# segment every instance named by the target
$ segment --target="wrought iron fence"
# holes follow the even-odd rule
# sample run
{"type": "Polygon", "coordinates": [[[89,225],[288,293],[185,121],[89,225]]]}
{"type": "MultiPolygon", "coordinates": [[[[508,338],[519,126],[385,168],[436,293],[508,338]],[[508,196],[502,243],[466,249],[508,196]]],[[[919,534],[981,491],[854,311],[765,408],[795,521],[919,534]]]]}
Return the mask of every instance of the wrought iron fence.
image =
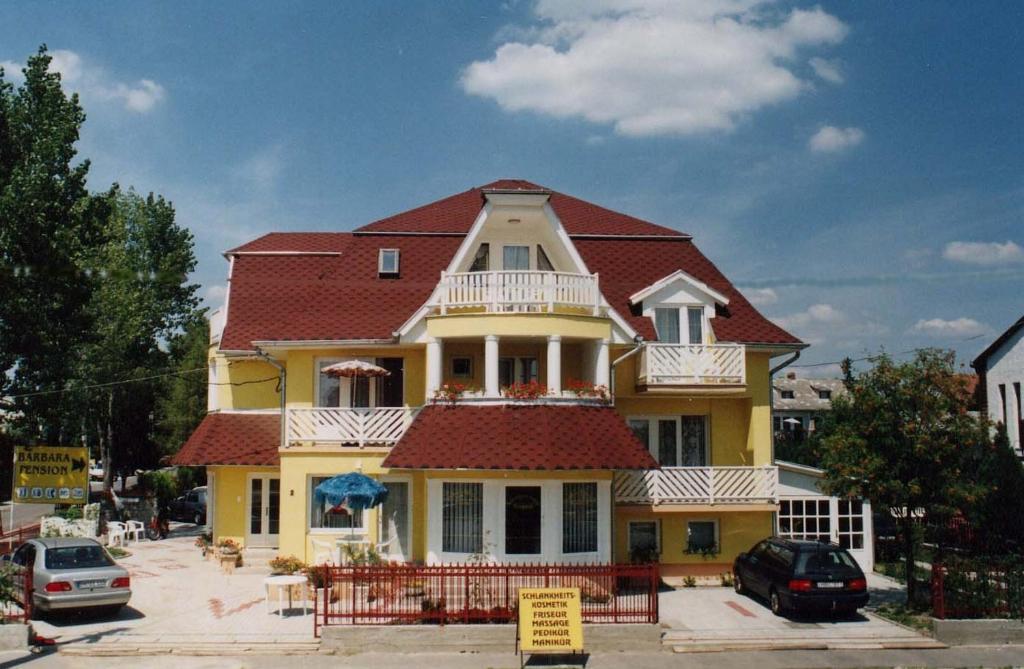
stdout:
{"type": "Polygon", "coordinates": [[[25,526],[0,534],[0,555],[13,552],[19,545],[25,541],[38,537],[40,532],[40,524],[36,523],[31,525],[25,526]]]}
{"type": "Polygon", "coordinates": [[[330,566],[327,586],[316,592],[315,633],[324,625],[449,624],[502,624],[515,622],[519,587],[579,587],[581,592],[583,621],[591,623],[655,623],[658,619],[659,570],[656,564],[634,565],[606,564],[590,565],[517,564],[507,565],[460,564],[427,566],[408,565],[330,566]]]}
{"type": "Polygon", "coordinates": [[[8,563],[0,568],[4,571],[0,575],[0,620],[14,622],[26,622],[32,617],[33,569],[15,566],[8,563]]]}
{"type": "Polygon", "coordinates": [[[980,559],[954,559],[932,565],[931,590],[933,615],[937,618],[1024,618],[1024,561],[988,561],[980,559]]]}

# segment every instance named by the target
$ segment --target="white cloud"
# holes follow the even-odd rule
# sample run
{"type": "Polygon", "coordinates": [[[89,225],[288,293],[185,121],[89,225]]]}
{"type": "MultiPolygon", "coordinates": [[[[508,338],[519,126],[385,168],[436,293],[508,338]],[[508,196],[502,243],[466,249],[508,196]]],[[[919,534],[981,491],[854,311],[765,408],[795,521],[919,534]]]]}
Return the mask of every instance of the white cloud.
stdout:
{"type": "Polygon", "coordinates": [[[204,294],[204,301],[206,305],[215,308],[223,305],[227,291],[226,286],[222,284],[217,284],[208,286],[204,294]]]}
{"type": "Polygon", "coordinates": [[[275,186],[284,167],[284,152],[282,144],[274,144],[260,150],[230,170],[232,176],[245,185],[264,193],[270,190],[275,186]]]}
{"type": "MultiPolygon", "coordinates": [[[[131,83],[117,80],[101,67],[86,63],[78,53],[68,50],[57,49],[48,52],[51,58],[49,69],[60,74],[63,86],[70,92],[78,92],[84,100],[113,101],[122,105],[126,110],[137,113],[146,113],[150,111],[166,97],[166,91],[160,84],[150,79],[144,79],[131,83]]],[[[25,80],[21,72],[22,65],[12,61],[1,61],[0,65],[5,69],[5,76],[14,83],[19,84],[25,80]]]]}
{"type": "Polygon", "coordinates": [[[830,304],[816,304],[811,306],[805,311],[773,319],[781,328],[798,330],[813,324],[828,324],[832,325],[841,323],[845,321],[845,315],[830,304]]]}
{"type": "Polygon", "coordinates": [[[990,331],[989,327],[973,319],[965,317],[961,317],[951,320],[946,320],[939,318],[921,319],[911,328],[915,332],[934,337],[971,337],[984,334],[990,331]]]}
{"type": "Polygon", "coordinates": [[[842,84],[844,81],[844,77],[837,63],[820,57],[813,57],[808,61],[817,76],[826,81],[833,84],[842,84]]]}
{"type": "Polygon", "coordinates": [[[853,147],[861,143],[865,137],[863,130],[855,127],[840,128],[833,126],[823,126],[809,139],[809,147],[813,152],[828,153],[839,152],[853,147]]]}
{"type": "Polygon", "coordinates": [[[1014,242],[1009,240],[1005,243],[991,242],[967,242],[955,241],[947,244],[943,252],[943,257],[952,261],[971,264],[988,265],[1006,264],[1024,261],[1024,249],[1014,242]]]}
{"type": "Polygon", "coordinates": [[[538,23],[528,29],[503,33],[510,40],[500,45],[491,59],[471,63],[462,74],[461,85],[467,93],[495,100],[506,112],[531,111],[559,118],[581,117],[593,123],[611,123],[617,133],[630,136],[684,135],[731,130],[742,118],[765,107],[795,98],[809,85],[793,73],[800,50],[840,43],[848,30],[841,21],[819,8],[786,12],[767,11],[758,0],[679,1],[675,0],[541,0],[534,9],[538,23]]]}
{"type": "Polygon", "coordinates": [[[751,303],[756,306],[760,306],[773,304],[778,301],[778,296],[775,290],[771,288],[752,288],[748,289],[741,289],[740,291],[747,299],[751,303]]]}

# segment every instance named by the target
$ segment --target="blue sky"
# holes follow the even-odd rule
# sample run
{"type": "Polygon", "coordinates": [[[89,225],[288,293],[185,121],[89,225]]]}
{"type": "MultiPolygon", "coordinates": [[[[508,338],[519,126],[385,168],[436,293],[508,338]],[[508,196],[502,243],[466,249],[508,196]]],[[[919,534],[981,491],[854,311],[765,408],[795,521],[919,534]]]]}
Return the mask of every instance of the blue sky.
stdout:
{"type": "MultiPolygon", "coordinates": [[[[42,42],[50,45],[68,88],[80,91],[88,116],[79,148],[92,162],[90,186],[99,191],[114,182],[167,196],[196,236],[200,265],[196,277],[212,303],[221,300],[226,271],[221,251],[270,230],[344,230],[499,177],[521,177],[693,234],[698,245],[771,317],[813,344],[801,363],[824,363],[885,347],[894,353],[925,345],[953,347],[967,360],[1024,312],[1024,252],[1024,3],[761,3],[750,0],[686,2],[663,0],[542,0],[535,2],[397,3],[383,9],[370,3],[7,3],[0,27],[0,59],[10,75],[42,42]]],[[[824,365],[801,368],[807,375],[835,373],[824,365]]]]}

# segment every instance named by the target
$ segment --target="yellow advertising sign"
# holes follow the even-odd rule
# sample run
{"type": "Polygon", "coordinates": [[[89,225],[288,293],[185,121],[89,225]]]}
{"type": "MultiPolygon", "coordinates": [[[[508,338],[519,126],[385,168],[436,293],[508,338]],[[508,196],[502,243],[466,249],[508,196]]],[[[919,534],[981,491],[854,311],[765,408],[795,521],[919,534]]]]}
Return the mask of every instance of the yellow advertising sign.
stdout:
{"type": "Polygon", "coordinates": [[[88,502],[89,480],[89,458],[88,449],[82,447],[16,446],[15,451],[13,486],[13,501],[17,504],[84,504],[88,502]]]}
{"type": "Polygon", "coordinates": [[[518,598],[520,648],[523,653],[567,653],[583,650],[583,639],[580,588],[520,588],[518,598]]]}

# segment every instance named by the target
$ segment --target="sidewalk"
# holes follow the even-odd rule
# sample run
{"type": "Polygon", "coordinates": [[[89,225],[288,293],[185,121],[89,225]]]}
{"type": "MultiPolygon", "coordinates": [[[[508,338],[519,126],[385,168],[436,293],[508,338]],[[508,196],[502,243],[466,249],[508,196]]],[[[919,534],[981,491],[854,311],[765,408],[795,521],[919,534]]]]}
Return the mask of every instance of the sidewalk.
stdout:
{"type": "Polygon", "coordinates": [[[154,542],[144,541],[126,546],[133,555],[118,561],[132,576],[132,600],[115,619],[97,620],[81,617],[51,619],[32,622],[39,635],[56,639],[61,648],[73,652],[113,650],[113,645],[123,649],[167,644],[177,646],[224,644],[280,644],[304,646],[314,643],[312,609],[304,614],[300,601],[282,617],[275,612],[268,612],[264,600],[263,580],[267,574],[267,568],[241,568],[231,575],[224,574],[215,563],[203,559],[193,543],[197,534],[192,525],[176,524],[171,538],[154,542]]]}

